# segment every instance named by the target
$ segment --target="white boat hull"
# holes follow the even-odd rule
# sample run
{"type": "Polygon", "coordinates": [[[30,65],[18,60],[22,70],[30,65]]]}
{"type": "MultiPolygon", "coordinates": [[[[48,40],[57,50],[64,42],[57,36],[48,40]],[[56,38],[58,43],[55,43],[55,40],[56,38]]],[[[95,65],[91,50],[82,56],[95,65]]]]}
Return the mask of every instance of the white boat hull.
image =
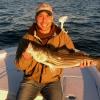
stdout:
{"type": "MultiPolygon", "coordinates": [[[[67,68],[69,69],[64,69],[64,71],[61,80],[62,86],[64,97],[65,98],[71,97],[75,97],[77,98],[72,100],[100,100],[100,73],[94,68],[87,69],[73,68],[67,68]]],[[[17,70],[14,63],[16,48],[17,47],[12,47],[14,48],[10,48],[3,50],[0,51],[0,100],[6,100],[4,99],[9,98],[9,100],[16,100],[16,93],[17,93],[20,82],[22,80],[23,74],[22,72],[18,71],[17,70]]],[[[41,96],[37,99],[34,100],[41,100],[40,97],[42,98],[41,96]]],[[[67,99],[65,100],[69,100],[71,99],[67,99]]]]}

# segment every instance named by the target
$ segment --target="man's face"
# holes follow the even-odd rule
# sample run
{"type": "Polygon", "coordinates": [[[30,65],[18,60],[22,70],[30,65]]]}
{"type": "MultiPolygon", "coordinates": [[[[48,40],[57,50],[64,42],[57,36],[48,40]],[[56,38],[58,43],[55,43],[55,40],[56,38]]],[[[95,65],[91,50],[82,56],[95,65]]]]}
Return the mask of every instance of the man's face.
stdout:
{"type": "Polygon", "coordinates": [[[40,29],[40,30],[45,31],[46,31],[51,28],[51,27],[53,20],[53,16],[52,15],[50,16],[47,12],[43,11],[44,12],[40,12],[36,17],[36,20],[37,24],[40,29]]]}

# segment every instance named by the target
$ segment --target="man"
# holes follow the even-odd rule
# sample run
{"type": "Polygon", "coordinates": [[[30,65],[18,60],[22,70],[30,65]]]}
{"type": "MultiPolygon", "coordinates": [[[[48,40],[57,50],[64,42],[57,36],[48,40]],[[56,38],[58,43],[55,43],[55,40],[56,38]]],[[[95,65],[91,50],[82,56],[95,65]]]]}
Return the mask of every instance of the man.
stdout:
{"type": "MultiPolygon", "coordinates": [[[[74,45],[69,35],[63,31],[57,26],[54,24],[53,11],[52,7],[47,3],[42,3],[37,7],[35,19],[36,21],[28,31],[22,38],[19,44],[16,54],[16,67],[24,72],[24,77],[19,89],[17,97],[17,100],[32,100],[37,96],[38,92],[40,92],[46,100],[62,100],[63,96],[62,91],[60,80],[61,72],[62,74],[62,69],[57,69],[52,72],[51,71],[48,66],[39,63],[32,58],[31,54],[30,54],[27,52],[28,46],[29,41],[32,41],[37,43],[41,45],[39,46],[52,46],[56,48],[60,48],[61,47],[66,46],[67,50],[68,49],[76,50],[75,49],[74,45]]],[[[86,61],[82,60],[84,61],[79,65],[82,66],[86,66],[87,63],[89,67],[91,61],[86,61]]]]}

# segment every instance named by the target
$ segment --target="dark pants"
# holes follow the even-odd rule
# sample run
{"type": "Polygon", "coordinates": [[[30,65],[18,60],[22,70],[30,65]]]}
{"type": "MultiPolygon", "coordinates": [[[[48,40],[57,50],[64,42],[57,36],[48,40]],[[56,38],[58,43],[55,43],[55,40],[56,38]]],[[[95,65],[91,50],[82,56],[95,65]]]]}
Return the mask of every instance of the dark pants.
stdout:
{"type": "Polygon", "coordinates": [[[24,80],[21,84],[17,95],[17,99],[15,100],[34,100],[34,99],[40,91],[40,93],[41,93],[46,100],[62,100],[63,95],[62,94],[62,90],[60,81],[56,81],[51,83],[45,84],[43,84],[37,83],[32,80],[24,80]]]}

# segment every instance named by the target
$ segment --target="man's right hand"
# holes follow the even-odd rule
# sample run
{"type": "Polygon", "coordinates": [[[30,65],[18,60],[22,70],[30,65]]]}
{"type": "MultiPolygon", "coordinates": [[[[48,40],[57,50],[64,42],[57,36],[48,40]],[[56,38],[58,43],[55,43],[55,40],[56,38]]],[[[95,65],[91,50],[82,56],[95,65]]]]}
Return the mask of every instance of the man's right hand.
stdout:
{"type": "Polygon", "coordinates": [[[24,58],[28,60],[32,59],[32,57],[30,53],[26,52],[25,52],[22,54],[24,58]]]}
{"type": "Polygon", "coordinates": [[[32,46],[33,45],[29,44],[25,51],[26,52],[22,52],[24,53],[22,54],[24,58],[28,60],[31,59],[32,59],[31,50],[32,52],[32,46]]]}

